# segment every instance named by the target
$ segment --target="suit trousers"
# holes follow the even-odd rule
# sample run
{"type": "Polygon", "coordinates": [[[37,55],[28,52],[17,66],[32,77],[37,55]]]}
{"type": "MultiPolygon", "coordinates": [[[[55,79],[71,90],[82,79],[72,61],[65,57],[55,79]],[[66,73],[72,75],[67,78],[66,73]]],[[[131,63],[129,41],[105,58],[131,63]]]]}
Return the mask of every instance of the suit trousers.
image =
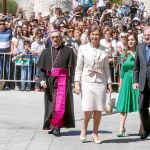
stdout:
{"type": "Polygon", "coordinates": [[[139,98],[140,115],[143,125],[145,131],[149,133],[150,133],[150,109],[149,111],[150,103],[150,93],[149,95],[150,91],[150,87],[148,85],[148,81],[146,78],[146,81],[144,91],[140,91],[139,98]]]}

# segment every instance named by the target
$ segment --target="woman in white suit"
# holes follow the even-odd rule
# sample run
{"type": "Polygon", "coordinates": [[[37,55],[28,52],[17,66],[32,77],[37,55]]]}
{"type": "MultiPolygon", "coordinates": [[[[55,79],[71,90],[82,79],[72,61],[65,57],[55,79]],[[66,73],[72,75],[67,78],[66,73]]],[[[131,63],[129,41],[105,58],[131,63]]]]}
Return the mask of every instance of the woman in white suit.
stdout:
{"type": "Polygon", "coordinates": [[[75,93],[79,94],[81,92],[82,103],[82,107],[84,114],[84,120],[83,127],[81,131],[80,138],[82,142],[85,142],[87,137],[87,129],[89,121],[93,114],[93,119],[94,125],[93,129],[92,138],[93,142],[97,144],[101,143],[101,141],[98,135],[98,130],[101,118],[101,112],[105,110],[106,100],[106,93],[108,92],[112,92],[111,81],[110,73],[108,56],[105,52],[106,48],[100,45],[99,46],[100,36],[100,30],[98,26],[94,25],[93,24],[89,30],[89,36],[90,42],[85,45],[80,46],[78,53],[77,64],[75,74],[75,93]]]}

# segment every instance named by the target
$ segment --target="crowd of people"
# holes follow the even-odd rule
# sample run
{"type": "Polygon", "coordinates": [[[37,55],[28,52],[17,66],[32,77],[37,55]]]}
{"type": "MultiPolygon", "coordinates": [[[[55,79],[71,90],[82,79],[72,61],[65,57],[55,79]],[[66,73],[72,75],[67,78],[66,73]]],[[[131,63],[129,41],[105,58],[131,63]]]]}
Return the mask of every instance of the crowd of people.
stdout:
{"type": "MultiPolygon", "coordinates": [[[[121,5],[115,4],[106,5],[105,0],[98,0],[96,4],[88,3],[83,2],[70,12],[64,11],[59,7],[55,8],[54,16],[42,16],[41,12],[36,15],[33,11],[29,20],[26,20],[23,13],[18,11],[17,15],[0,15],[0,79],[11,79],[8,76],[9,69],[12,69],[10,74],[14,77],[14,65],[18,59],[20,64],[15,73],[15,77],[21,79],[21,84],[15,83],[15,89],[23,90],[31,90],[31,79],[35,80],[35,91],[40,91],[43,87],[45,90],[45,112],[43,129],[49,130],[49,134],[60,136],[60,128],[65,127],[75,127],[75,123],[74,119],[72,85],[74,85],[74,91],[77,95],[81,93],[82,105],[84,116],[83,127],[81,131],[80,138],[82,142],[86,141],[89,121],[93,115],[93,132],[92,136],[93,142],[97,144],[101,143],[98,133],[102,111],[105,111],[106,103],[106,93],[112,93],[112,82],[118,82],[120,87],[119,89],[120,93],[116,107],[116,111],[120,113],[120,124],[118,137],[124,136],[126,130],[125,126],[125,122],[128,112],[140,112],[140,118],[141,122],[139,134],[142,139],[146,139],[150,132],[150,116],[147,109],[150,103],[149,90],[150,92],[150,81],[149,62],[150,54],[149,50],[150,40],[150,19],[145,13],[145,8],[144,3],[132,0],[130,3],[125,3],[121,5]],[[28,60],[28,65],[25,65],[25,60],[28,60]],[[8,64],[11,57],[11,65],[8,64]],[[143,54],[141,49],[146,50],[143,54]],[[35,64],[37,69],[33,69],[35,64]]],[[[9,82],[6,82],[5,89],[9,89],[9,82]]]]}

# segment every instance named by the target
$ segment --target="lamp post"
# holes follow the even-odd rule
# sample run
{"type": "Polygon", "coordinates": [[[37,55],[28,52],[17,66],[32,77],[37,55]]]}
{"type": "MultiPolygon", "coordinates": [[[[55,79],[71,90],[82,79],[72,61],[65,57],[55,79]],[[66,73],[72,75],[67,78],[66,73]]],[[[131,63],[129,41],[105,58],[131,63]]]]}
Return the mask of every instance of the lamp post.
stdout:
{"type": "Polygon", "coordinates": [[[7,13],[7,0],[3,0],[3,14],[6,15],[7,13]]]}

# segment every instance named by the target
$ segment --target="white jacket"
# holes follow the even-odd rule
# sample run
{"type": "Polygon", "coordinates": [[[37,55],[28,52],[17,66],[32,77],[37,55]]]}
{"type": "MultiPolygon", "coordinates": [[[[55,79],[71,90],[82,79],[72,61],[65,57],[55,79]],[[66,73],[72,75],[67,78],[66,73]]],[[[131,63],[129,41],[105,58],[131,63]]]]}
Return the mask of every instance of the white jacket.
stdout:
{"type": "Polygon", "coordinates": [[[111,83],[111,79],[110,72],[108,56],[106,52],[105,53],[106,48],[102,46],[99,46],[99,48],[93,48],[90,42],[85,45],[81,45],[79,48],[77,60],[77,64],[75,74],[75,81],[82,82],[80,81],[87,82],[93,82],[107,84],[107,83],[111,83]],[[98,72],[94,71],[92,70],[98,70],[98,72]]]}

